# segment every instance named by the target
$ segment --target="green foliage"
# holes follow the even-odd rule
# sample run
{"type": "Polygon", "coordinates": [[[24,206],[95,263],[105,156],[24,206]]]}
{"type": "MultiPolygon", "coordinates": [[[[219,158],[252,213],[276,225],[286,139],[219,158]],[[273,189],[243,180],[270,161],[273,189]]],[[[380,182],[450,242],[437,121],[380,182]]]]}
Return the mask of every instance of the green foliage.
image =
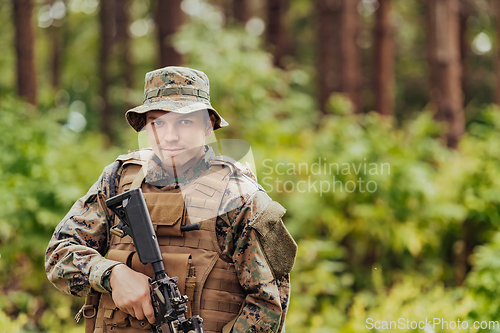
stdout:
{"type": "MultiPolygon", "coordinates": [[[[12,83],[15,77],[15,49],[12,47],[7,47],[11,42],[14,30],[13,24],[3,24],[2,31],[0,35],[0,46],[2,46],[3,51],[0,55],[0,67],[3,73],[0,77],[0,98],[2,98],[8,94],[13,94],[15,86],[12,83]]],[[[0,2],[0,20],[3,22],[8,22],[12,11],[12,3],[7,1],[0,2]]]]}
{"type": "Polygon", "coordinates": [[[350,301],[354,294],[352,289],[354,277],[347,269],[345,262],[345,250],[334,241],[320,240],[302,240],[299,245],[298,256],[291,276],[292,282],[292,298],[286,324],[287,328],[291,332],[306,332],[308,328],[315,332],[319,329],[329,329],[338,328],[345,324],[347,311],[350,301]]]}
{"type": "Polygon", "coordinates": [[[293,332],[327,332],[331,329],[348,332],[364,331],[366,318],[378,320],[437,318],[448,320],[494,320],[500,310],[497,300],[497,264],[493,256],[498,247],[498,236],[489,245],[481,246],[475,256],[473,272],[465,283],[471,290],[457,287],[461,269],[467,270],[467,256],[476,246],[490,242],[498,229],[500,164],[498,160],[500,141],[500,112],[491,106],[480,114],[481,123],[473,123],[456,151],[445,148],[437,136],[441,130],[425,112],[401,129],[394,128],[387,120],[375,114],[364,116],[327,116],[315,133],[301,134],[303,145],[280,151],[271,163],[274,173],[268,175],[276,185],[276,179],[288,180],[297,185],[301,181],[333,184],[337,180],[344,184],[343,192],[340,184],[335,190],[306,192],[281,190],[274,193],[288,210],[286,224],[299,242],[299,253],[293,275],[294,287],[288,328],[293,332]],[[341,169],[303,169],[302,173],[282,174],[302,162],[309,165],[334,162],[342,165],[341,169]],[[355,191],[346,191],[345,183],[360,180],[377,183],[376,192],[357,187],[355,191]],[[370,172],[370,162],[375,166],[390,163],[390,173],[370,172]],[[368,163],[368,171],[354,172],[360,164],[368,163]]]}
{"type": "Polygon", "coordinates": [[[13,320],[3,312],[0,309],[0,326],[4,331],[9,332],[15,333],[22,332],[22,327],[26,324],[27,320],[27,318],[25,314],[21,315],[17,319],[13,320]]]}
{"type": "Polygon", "coordinates": [[[500,248],[500,233],[496,232],[492,238],[491,243],[478,247],[475,253],[472,257],[474,268],[470,274],[467,281],[467,285],[470,289],[471,293],[476,301],[476,306],[470,315],[475,319],[480,320],[489,320],[493,318],[498,318],[500,314],[500,303],[498,296],[500,281],[500,261],[498,255],[500,248]]]}
{"type": "Polygon", "coordinates": [[[14,99],[3,99],[0,105],[0,147],[2,154],[0,161],[0,252],[0,283],[2,287],[0,297],[0,312],[15,316],[22,313],[29,316],[12,323],[27,322],[28,332],[45,331],[68,322],[81,301],[59,293],[52,287],[45,276],[43,265],[46,246],[55,227],[75,201],[86,192],[92,183],[96,181],[104,165],[110,163],[117,154],[103,149],[103,141],[99,135],[83,135],[72,132],[69,128],[63,125],[68,117],[68,109],[38,110],[14,99]],[[61,323],[54,326],[54,319],[61,323]],[[52,320],[46,320],[46,316],[52,316],[52,320]],[[56,310],[63,307],[64,311],[56,310]]]}
{"type": "MultiPolygon", "coordinates": [[[[348,320],[339,331],[344,332],[369,332],[375,321],[384,322],[382,321],[393,322],[391,331],[407,332],[411,331],[454,332],[463,331],[459,329],[446,329],[444,322],[461,322],[467,319],[470,328],[473,322],[468,317],[469,312],[474,309],[475,303],[471,296],[466,295],[465,290],[459,288],[451,290],[438,283],[431,281],[426,277],[418,275],[404,277],[401,281],[388,288],[379,283],[374,291],[365,291],[357,293],[348,312],[348,320]],[[431,329],[423,329],[427,322],[431,329]],[[415,329],[418,323],[422,323],[420,329],[415,329]]],[[[372,275],[373,282],[382,280],[380,272],[374,268],[372,275]]]]}
{"type": "MultiPolygon", "coordinates": [[[[328,115],[320,116],[315,103],[314,53],[312,45],[295,49],[295,61],[288,59],[286,71],[273,67],[270,54],[264,50],[261,37],[253,35],[240,27],[223,27],[222,13],[204,2],[195,2],[204,9],[193,14],[174,40],[176,48],[184,54],[188,65],[205,71],[211,79],[211,102],[231,126],[216,133],[218,137],[249,140],[255,158],[259,181],[272,197],[287,207],[286,224],[300,246],[292,277],[292,297],[286,326],[288,332],[366,332],[366,319],[383,320],[441,318],[448,320],[496,320],[500,313],[498,278],[500,267],[496,254],[500,249],[499,225],[500,171],[500,112],[494,107],[479,107],[488,99],[482,95],[476,100],[466,97],[471,102],[468,129],[457,150],[449,150],[440,143],[441,128],[425,110],[411,120],[409,115],[425,106],[426,96],[425,61],[421,56],[424,48],[423,9],[420,2],[411,0],[395,3],[398,45],[396,106],[401,125],[373,113],[352,116],[349,102],[341,95],[331,95],[328,115]]],[[[97,128],[100,100],[97,96],[99,80],[94,59],[98,51],[97,13],[88,14],[71,10],[66,33],[66,57],[60,89],[55,95],[50,88],[43,87],[40,111],[8,96],[12,93],[13,69],[0,78],[0,150],[0,327],[10,332],[82,332],[82,325],[74,326],[71,318],[83,301],[57,292],[46,279],[43,267],[44,251],[54,228],[77,198],[85,193],[106,165],[120,152],[104,148],[104,140],[93,132],[73,133],[66,124],[72,101],[85,101],[90,130],[97,128]]],[[[133,39],[132,55],[139,63],[136,69],[136,90],[132,93],[122,87],[117,62],[111,65],[113,106],[124,108],[123,103],[137,104],[141,102],[141,88],[144,72],[153,68],[153,34],[133,39]]],[[[311,20],[313,9],[310,1],[298,0],[291,3],[292,29],[300,43],[312,43],[311,20]]],[[[132,1],[133,20],[149,19],[150,2],[132,1]]],[[[492,29],[490,22],[484,16],[470,20],[475,33],[492,29]]],[[[44,52],[37,53],[40,65],[48,63],[49,30],[40,41],[44,52]]],[[[124,122],[116,128],[127,128],[127,148],[137,148],[137,136],[124,122]]],[[[12,50],[0,54],[0,68],[13,68],[13,54],[12,50]]],[[[40,66],[44,86],[48,85],[48,66],[40,66]]],[[[0,5],[0,17],[7,18],[6,9],[9,5],[0,5]]],[[[489,69],[475,55],[474,66],[489,69]]],[[[365,16],[363,30],[374,19],[365,16]]],[[[2,34],[0,44],[6,43],[7,34],[2,34]]]]}

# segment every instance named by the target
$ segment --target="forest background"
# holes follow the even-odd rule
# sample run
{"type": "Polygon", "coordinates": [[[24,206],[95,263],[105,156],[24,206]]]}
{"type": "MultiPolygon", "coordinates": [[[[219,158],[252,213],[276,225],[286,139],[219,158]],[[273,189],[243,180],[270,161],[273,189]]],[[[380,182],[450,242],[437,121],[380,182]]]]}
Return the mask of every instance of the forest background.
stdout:
{"type": "MultiPolygon", "coordinates": [[[[145,72],[167,65],[186,65],[205,71],[211,80],[211,102],[231,126],[216,133],[223,152],[225,139],[242,140],[249,142],[258,178],[271,197],[287,208],[285,223],[300,247],[292,276],[292,295],[286,324],[287,332],[369,332],[367,321],[416,321],[437,318],[450,322],[467,321],[469,329],[435,326],[425,332],[499,332],[500,311],[500,208],[500,87],[498,1],[476,0],[130,0],[1,0],[0,5],[0,72],[0,326],[3,332],[83,332],[83,324],[74,324],[73,317],[84,301],[57,291],[46,279],[43,263],[45,250],[53,230],[71,206],[96,181],[101,172],[119,154],[139,147],[137,135],[123,119],[127,108],[141,104],[145,72]],[[471,329],[473,321],[484,321],[482,329],[471,329]]],[[[397,331],[424,331],[407,327],[397,331]]]]}

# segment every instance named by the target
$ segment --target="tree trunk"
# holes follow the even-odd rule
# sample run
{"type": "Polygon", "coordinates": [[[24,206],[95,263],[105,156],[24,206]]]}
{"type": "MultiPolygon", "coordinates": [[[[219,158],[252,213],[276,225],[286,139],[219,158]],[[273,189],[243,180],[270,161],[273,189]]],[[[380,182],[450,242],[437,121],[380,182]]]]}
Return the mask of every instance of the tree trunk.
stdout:
{"type": "Polygon", "coordinates": [[[317,64],[319,108],[323,114],[327,113],[327,105],[329,97],[332,92],[342,92],[348,97],[352,104],[352,112],[357,113],[361,112],[360,93],[361,74],[360,63],[359,48],[357,44],[357,37],[359,29],[359,15],[357,9],[359,0],[316,0],[317,30],[318,59],[317,64]]]}
{"type": "Polygon", "coordinates": [[[317,39],[316,41],[318,48],[317,64],[316,69],[317,75],[318,105],[322,114],[327,114],[327,105],[329,97],[333,91],[340,91],[340,78],[339,74],[340,68],[340,54],[339,50],[340,40],[340,20],[342,12],[340,3],[327,0],[316,0],[317,34],[317,39]]]}
{"type": "MultiPolygon", "coordinates": [[[[51,71],[51,84],[54,89],[57,90],[59,86],[60,82],[61,70],[67,38],[67,30],[66,28],[67,18],[66,16],[61,19],[55,21],[51,26],[47,28],[51,41],[52,45],[51,54],[51,61],[50,65],[51,71]]],[[[63,0],[65,7],[68,8],[68,0],[63,0]]],[[[51,0],[51,5],[54,5],[55,1],[51,0]]]]}
{"type": "Polygon", "coordinates": [[[115,14],[116,34],[115,43],[117,56],[119,60],[121,70],[120,71],[124,81],[125,87],[132,90],[133,84],[133,67],[130,58],[131,58],[130,49],[130,36],[128,32],[129,21],[128,4],[128,0],[115,0],[115,14]]]}
{"type": "Polygon", "coordinates": [[[56,89],[59,87],[60,71],[62,52],[63,37],[61,34],[61,27],[51,27],[50,33],[52,41],[51,71],[51,83],[53,88],[56,89]]]}
{"type": "Polygon", "coordinates": [[[267,19],[266,42],[272,49],[272,51],[274,58],[274,66],[284,68],[283,59],[288,53],[288,37],[286,33],[285,22],[285,15],[288,5],[288,0],[267,0],[267,19]]]}
{"type": "Polygon", "coordinates": [[[391,0],[379,0],[379,7],[376,13],[375,34],[375,100],[376,98],[375,110],[383,115],[393,115],[394,95],[394,29],[390,18],[391,8],[391,0]]]}
{"type": "Polygon", "coordinates": [[[15,44],[17,56],[17,91],[18,95],[25,98],[30,104],[37,105],[37,78],[35,66],[34,47],[34,30],[32,20],[33,4],[31,0],[13,0],[13,12],[15,27],[15,44]]]}
{"type": "Polygon", "coordinates": [[[470,46],[470,44],[467,39],[467,29],[468,31],[467,22],[471,15],[472,10],[472,6],[469,0],[460,0],[460,13],[459,24],[460,56],[460,60],[462,71],[462,89],[465,101],[465,96],[467,96],[468,88],[468,62],[468,53],[470,46]]]}
{"type": "Polygon", "coordinates": [[[496,86],[496,102],[500,107],[500,1],[495,1],[493,6],[495,7],[494,10],[496,13],[496,22],[497,36],[497,40],[496,71],[496,80],[497,78],[496,86]]]}
{"type": "Polygon", "coordinates": [[[353,105],[353,113],[361,113],[360,87],[361,81],[361,74],[359,48],[357,44],[357,39],[359,31],[359,14],[357,8],[360,0],[343,0],[342,28],[341,31],[341,70],[342,90],[349,98],[353,105]]]}
{"type": "Polygon", "coordinates": [[[235,19],[234,10],[235,4],[233,2],[237,0],[210,0],[209,3],[216,7],[217,10],[223,15],[224,19],[224,24],[226,25],[233,22],[235,19]]]}
{"type": "Polygon", "coordinates": [[[445,135],[446,143],[449,147],[456,147],[460,139],[464,132],[465,122],[463,107],[463,96],[461,84],[462,70],[460,61],[459,12],[459,4],[458,0],[428,0],[428,32],[429,54],[428,58],[429,62],[431,83],[431,100],[434,105],[435,111],[435,120],[446,123],[447,127],[445,135]]]}
{"type": "Polygon", "coordinates": [[[157,7],[155,19],[158,30],[158,35],[160,62],[160,67],[183,65],[183,55],[176,51],[172,44],[172,36],[177,32],[184,22],[184,16],[181,7],[181,0],[157,0],[157,7]]]}
{"type": "Polygon", "coordinates": [[[250,15],[249,6],[248,0],[232,0],[233,8],[233,16],[235,21],[238,22],[245,24],[249,19],[250,15]]]}
{"type": "Polygon", "coordinates": [[[110,105],[108,93],[110,81],[108,67],[109,69],[109,61],[111,54],[113,40],[115,35],[114,14],[113,1],[100,1],[100,11],[99,15],[101,32],[99,64],[100,84],[100,94],[102,98],[101,115],[101,128],[103,133],[109,138],[110,142],[114,142],[114,136],[112,131],[113,111],[112,106],[110,105]]]}

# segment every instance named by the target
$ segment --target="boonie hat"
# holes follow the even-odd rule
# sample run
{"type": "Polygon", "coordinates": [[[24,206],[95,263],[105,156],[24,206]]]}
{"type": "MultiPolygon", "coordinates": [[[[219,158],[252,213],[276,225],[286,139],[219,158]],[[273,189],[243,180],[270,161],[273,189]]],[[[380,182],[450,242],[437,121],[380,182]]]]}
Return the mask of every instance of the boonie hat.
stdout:
{"type": "Polygon", "coordinates": [[[131,109],[126,112],[126,118],[130,125],[138,132],[142,130],[146,125],[145,113],[152,110],[159,110],[168,111],[185,114],[203,110],[208,110],[212,112],[216,118],[214,126],[214,130],[229,125],[210,104],[209,87],[209,81],[207,75],[201,71],[184,67],[170,66],[147,73],[145,77],[144,99],[143,104],[131,109]]]}

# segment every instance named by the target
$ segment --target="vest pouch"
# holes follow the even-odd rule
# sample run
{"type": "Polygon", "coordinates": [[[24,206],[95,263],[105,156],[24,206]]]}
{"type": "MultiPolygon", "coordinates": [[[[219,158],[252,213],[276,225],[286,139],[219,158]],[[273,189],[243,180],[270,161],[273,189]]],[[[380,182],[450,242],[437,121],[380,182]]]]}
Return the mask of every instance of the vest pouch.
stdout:
{"type": "Polygon", "coordinates": [[[181,237],[183,234],[180,229],[184,222],[186,214],[186,209],[182,193],[144,193],[144,197],[150,214],[151,219],[158,237],[170,236],[171,237],[181,237]]]}
{"type": "Polygon", "coordinates": [[[105,324],[109,326],[120,327],[124,327],[129,326],[129,315],[117,308],[112,299],[111,294],[103,294],[101,298],[100,307],[102,308],[101,311],[103,311],[103,320],[105,324]]]}
{"type": "Polygon", "coordinates": [[[151,330],[151,326],[147,320],[148,319],[140,320],[139,320],[131,316],[129,316],[130,324],[131,327],[136,329],[149,330],[149,333],[151,330]]]}
{"type": "MultiPolygon", "coordinates": [[[[166,273],[170,277],[178,277],[177,286],[182,295],[186,294],[186,281],[190,281],[189,280],[190,275],[194,275],[194,268],[192,268],[191,259],[191,254],[173,253],[162,253],[166,273]]],[[[131,268],[136,271],[140,272],[151,277],[154,277],[154,272],[151,264],[146,265],[142,264],[139,259],[137,253],[134,253],[131,260],[131,268]]]]}

